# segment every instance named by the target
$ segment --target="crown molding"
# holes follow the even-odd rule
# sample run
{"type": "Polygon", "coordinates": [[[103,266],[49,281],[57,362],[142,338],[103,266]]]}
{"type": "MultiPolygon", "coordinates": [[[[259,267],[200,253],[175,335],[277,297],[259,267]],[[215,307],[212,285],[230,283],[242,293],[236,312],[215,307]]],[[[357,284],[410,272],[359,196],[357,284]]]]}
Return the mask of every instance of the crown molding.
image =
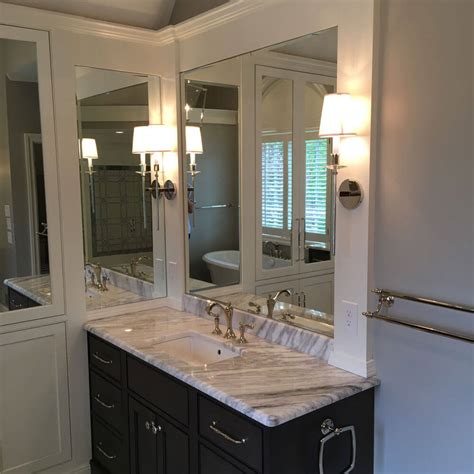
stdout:
{"type": "Polygon", "coordinates": [[[183,22],[173,27],[175,32],[176,38],[180,40],[186,39],[199,34],[207,30],[212,29],[230,22],[238,18],[249,14],[263,7],[265,2],[262,0],[235,0],[183,22]]]}
{"type": "Polygon", "coordinates": [[[61,13],[22,6],[0,3],[0,24],[49,31],[60,30],[118,40],[158,46],[165,45],[200,34],[204,31],[223,25],[239,17],[247,15],[254,11],[263,7],[265,0],[235,0],[174,26],[169,26],[156,30],[128,26],[61,13]]]}

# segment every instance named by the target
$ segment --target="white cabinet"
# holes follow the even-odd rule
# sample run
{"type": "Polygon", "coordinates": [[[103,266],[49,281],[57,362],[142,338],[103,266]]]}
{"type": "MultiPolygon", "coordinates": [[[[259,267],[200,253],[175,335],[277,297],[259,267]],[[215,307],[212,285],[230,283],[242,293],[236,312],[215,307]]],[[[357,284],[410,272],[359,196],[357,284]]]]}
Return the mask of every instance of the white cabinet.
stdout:
{"type": "Polygon", "coordinates": [[[67,377],[65,322],[46,326],[0,334],[0,472],[7,474],[22,474],[37,472],[67,461],[71,454],[67,377]]]}
{"type": "Polygon", "coordinates": [[[331,271],[334,266],[330,249],[331,193],[331,177],[327,169],[330,146],[328,140],[319,138],[318,131],[324,95],[335,90],[335,78],[269,67],[257,66],[256,71],[256,273],[256,281],[311,272],[331,271]],[[269,257],[276,257],[274,262],[269,257]]]}
{"type": "Polygon", "coordinates": [[[256,288],[256,295],[263,295],[272,294],[284,289],[289,289],[292,293],[291,297],[283,295],[278,299],[280,301],[323,312],[332,315],[334,310],[333,305],[334,297],[333,293],[334,281],[334,273],[327,274],[310,277],[285,280],[258,286],[256,288]]]}

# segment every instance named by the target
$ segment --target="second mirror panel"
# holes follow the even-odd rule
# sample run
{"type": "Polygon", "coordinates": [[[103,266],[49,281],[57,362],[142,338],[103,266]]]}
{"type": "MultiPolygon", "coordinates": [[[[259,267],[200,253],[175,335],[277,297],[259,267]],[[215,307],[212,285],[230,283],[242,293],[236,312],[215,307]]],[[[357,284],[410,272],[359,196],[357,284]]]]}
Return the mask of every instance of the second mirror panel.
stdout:
{"type": "Polygon", "coordinates": [[[158,201],[154,198],[152,182],[154,178],[153,164],[156,156],[161,164],[161,153],[152,154],[153,150],[140,148],[140,132],[147,131],[153,111],[159,108],[159,78],[77,66],[77,101],[82,199],[85,267],[84,272],[86,305],[88,310],[133,303],[166,296],[163,196],[158,201]]]}
{"type": "MultiPolygon", "coordinates": [[[[232,252],[227,240],[233,229],[224,224],[223,216],[212,224],[213,246],[220,251],[211,263],[205,251],[198,249],[200,236],[195,232],[190,220],[189,254],[195,256],[189,260],[187,290],[193,294],[222,301],[244,310],[328,335],[333,336],[334,262],[332,251],[333,221],[332,175],[328,169],[331,157],[331,144],[329,139],[318,136],[325,94],[335,93],[337,72],[337,28],[333,28],[206,67],[183,75],[186,91],[182,105],[188,126],[193,124],[189,117],[210,116],[211,106],[200,101],[192,103],[191,94],[203,96],[200,87],[228,84],[231,76],[239,86],[242,123],[242,144],[255,143],[253,155],[247,147],[240,166],[241,175],[238,179],[242,193],[253,198],[239,201],[243,225],[252,215],[253,225],[242,228],[240,246],[232,252]],[[196,261],[205,262],[210,275],[203,279],[212,285],[196,286],[194,277],[196,261]],[[236,278],[223,279],[222,275],[232,273],[236,278]]],[[[229,192],[230,188],[225,172],[215,167],[210,186],[214,192],[229,192]]],[[[212,131],[212,141],[218,141],[224,135],[216,129],[212,131]]],[[[208,165],[203,157],[199,159],[199,172],[208,165]]],[[[196,195],[188,207],[201,201],[196,195]]],[[[191,189],[198,191],[199,185],[191,185],[191,189]]],[[[196,174],[195,182],[204,177],[196,174]]]]}

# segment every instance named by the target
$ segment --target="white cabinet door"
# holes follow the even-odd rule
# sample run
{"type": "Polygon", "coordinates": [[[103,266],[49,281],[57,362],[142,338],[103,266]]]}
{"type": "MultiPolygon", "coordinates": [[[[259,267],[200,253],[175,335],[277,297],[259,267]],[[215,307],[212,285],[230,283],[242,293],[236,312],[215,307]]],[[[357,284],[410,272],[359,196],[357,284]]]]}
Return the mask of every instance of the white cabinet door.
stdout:
{"type": "Polygon", "coordinates": [[[301,302],[302,306],[332,315],[333,314],[334,300],[333,290],[334,286],[334,273],[324,275],[301,279],[299,287],[303,301],[301,302]]]}
{"type": "Polygon", "coordinates": [[[0,334],[0,471],[4,474],[26,474],[46,469],[69,460],[71,455],[71,446],[69,420],[65,328],[64,322],[52,325],[0,334]]]}

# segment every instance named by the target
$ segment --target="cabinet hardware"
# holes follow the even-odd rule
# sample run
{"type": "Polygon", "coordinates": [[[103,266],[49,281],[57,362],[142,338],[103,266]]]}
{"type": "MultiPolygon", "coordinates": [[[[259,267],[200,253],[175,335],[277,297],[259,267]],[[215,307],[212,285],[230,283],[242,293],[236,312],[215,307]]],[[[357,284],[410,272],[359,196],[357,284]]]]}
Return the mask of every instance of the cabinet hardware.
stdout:
{"type": "Polygon", "coordinates": [[[301,292],[301,294],[303,297],[303,307],[306,308],[306,296],[305,292],[301,292]]]}
{"type": "Polygon", "coordinates": [[[158,434],[157,433],[162,431],[162,429],[161,425],[155,425],[155,424],[152,420],[151,425],[151,430],[154,435],[158,434]]]}
{"type": "Polygon", "coordinates": [[[109,360],[103,359],[96,351],[93,355],[94,358],[100,362],[106,365],[110,365],[114,362],[111,360],[109,360]]]}
{"type": "Polygon", "coordinates": [[[94,398],[94,400],[102,406],[107,409],[114,409],[115,407],[115,405],[114,404],[110,404],[110,405],[101,400],[100,395],[101,394],[97,394],[94,398]]]}
{"type": "Polygon", "coordinates": [[[354,424],[340,428],[336,428],[332,419],[328,418],[329,419],[325,419],[321,425],[321,432],[324,436],[320,441],[319,464],[319,470],[320,474],[324,474],[324,449],[327,442],[333,438],[345,432],[350,431],[351,435],[352,445],[352,452],[351,463],[349,467],[343,471],[343,474],[348,474],[353,470],[355,466],[357,450],[356,441],[356,436],[354,424]]]}
{"type": "Polygon", "coordinates": [[[117,457],[115,454],[111,455],[106,452],[101,446],[102,446],[102,443],[100,441],[96,446],[97,450],[105,457],[110,460],[113,460],[117,458],[117,457]]]}
{"type": "Polygon", "coordinates": [[[218,428],[217,427],[217,422],[213,420],[210,426],[209,424],[209,428],[217,434],[227,440],[234,444],[238,444],[239,445],[244,444],[247,442],[248,438],[236,439],[232,437],[223,431],[222,431],[218,428]]]}
{"type": "Polygon", "coordinates": [[[299,260],[304,262],[305,260],[305,247],[306,235],[305,224],[306,226],[305,217],[301,218],[302,238],[299,239],[300,243],[299,250],[299,260]],[[303,253],[302,258],[300,254],[301,252],[301,248],[303,253]]]}

